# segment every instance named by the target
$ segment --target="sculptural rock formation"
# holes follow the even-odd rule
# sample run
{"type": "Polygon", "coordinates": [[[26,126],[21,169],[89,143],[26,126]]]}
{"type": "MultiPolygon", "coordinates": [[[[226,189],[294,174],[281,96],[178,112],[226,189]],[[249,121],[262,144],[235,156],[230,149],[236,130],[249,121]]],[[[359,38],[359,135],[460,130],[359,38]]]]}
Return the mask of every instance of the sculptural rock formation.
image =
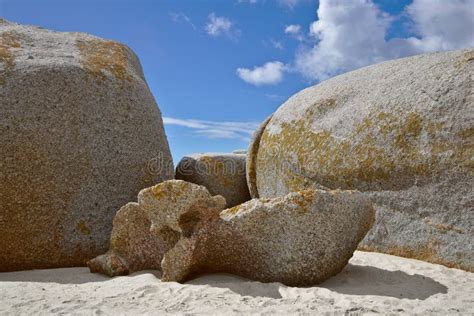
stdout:
{"type": "Polygon", "coordinates": [[[299,92],[282,105],[254,136],[254,140],[249,149],[247,176],[252,197],[275,197],[307,188],[352,189],[363,191],[372,198],[376,212],[376,223],[362,243],[361,249],[382,252],[424,260],[474,272],[474,244],[473,240],[474,218],[474,175],[473,171],[474,143],[474,99],[472,85],[474,70],[474,49],[422,55],[382,63],[341,75],[299,92]]]}
{"type": "Polygon", "coordinates": [[[369,198],[357,191],[335,191],[307,190],[293,193],[281,198],[269,199],[255,199],[238,206],[222,211],[216,219],[200,221],[190,235],[183,235],[172,249],[165,253],[162,264],[162,281],[175,281],[182,282],[202,273],[227,272],[263,282],[279,282],[292,286],[301,286],[317,284],[341,271],[351,257],[358,244],[372,225],[374,212],[369,198]]]}
{"type": "Polygon", "coordinates": [[[118,211],[114,219],[109,251],[88,262],[91,272],[99,272],[110,276],[125,275],[135,271],[147,269],[161,269],[161,262],[164,254],[174,246],[182,235],[187,236],[194,230],[197,223],[208,218],[217,216],[225,208],[225,199],[220,196],[211,196],[205,187],[180,180],[169,180],[149,188],[141,190],[138,196],[138,203],[128,203],[118,211]]]}
{"type": "Polygon", "coordinates": [[[170,180],[140,191],[137,203],[128,203],[115,216],[109,251],[88,262],[91,272],[99,272],[110,276],[121,275],[144,269],[163,269],[162,281],[174,281],[183,282],[200,273],[227,272],[264,282],[281,282],[288,285],[307,285],[319,283],[342,270],[373,223],[374,212],[369,198],[357,191],[333,191],[309,190],[292,193],[282,198],[268,199],[255,199],[235,207],[224,210],[226,200],[221,196],[211,196],[206,187],[179,180],[170,180]]]}
{"type": "Polygon", "coordinates": [[[205,186],[212,195],[221,195],[226,199],[228,208],[250,200],[250,194],[247,186],[245,166],[246,164],[246,154],[235,154],[207,153],[205,154],[196,154],[183,157],[176,169],[176,179],[180,179],[205,186]]]}
{"type": "Polygon", "coordinates": [[[146,84],[139,61],[129,48],[119,43],[80,33],[64,33],[11,23],[0,19],[0,271],[85,265],[86,261],[107,250],[114,215],[118,208],[135,198],[139,190],[164,180],[173,178],[174,174],[170,152],[163,128],[161,114],[146,84]]]}

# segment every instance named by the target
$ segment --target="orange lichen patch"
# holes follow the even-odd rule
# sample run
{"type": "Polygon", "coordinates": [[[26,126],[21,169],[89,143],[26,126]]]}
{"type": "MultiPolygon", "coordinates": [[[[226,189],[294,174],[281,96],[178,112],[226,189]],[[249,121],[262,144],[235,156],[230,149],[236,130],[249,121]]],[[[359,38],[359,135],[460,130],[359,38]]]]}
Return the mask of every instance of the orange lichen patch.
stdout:
{"type": "Polygon", "coordinates": [[[8,75],[13,71],[14,67],[14,57],[10,49],[20,48],[21,46],[19,39],[17,34],[13,32],[5,32],[0,34],[0,63],[3,63],[3,69],[0,73],[0,85],[4,84],[8,75]]]}
{"type": "MultiPolygon", "coordinates": [[[[314,183],[330,188],[352,189],[364,187],[368,189],[394,189],[403,188],[413,184],[416,178],[421,179],[436,175],[453,166],[468,167],[473,164],[465,154],[471,151],[460,142],[448,139],[449,133],[442,133],[444,127],[442,123],[425,120],[420,113],[413,112],[403,115],[381,112],[370,114],[355,125],[352,133],[345,138],[334,137],[329,129],[314,131],[311,118],[282,123],[279,133],[271,134],[267,129],[263,132],[257,161],[258,179],[270,179],[269,174],[276,173],[285,184],[289,191],[297,191],[305,188],[314,187],[314,183]],[[428,135],[429,143],[424,145],[422,135],[428,135]],[[448,151],[456,153],[448,156],[442,154],[448,151]],[[428,146],[427,151],[421,146],[428,146]]],[[[463,134],[471,138],[472,132],[467,131],[463,134]]]]}
{"type": "Polygon", "coordinates": [[[297,211],[300,213],[307,213],[309,209],[308,209],[311,204],[311,203],[316,195],[316,192],[313,190],[304,190],[297,192],[298,194],[293,196],[292,198],[292,202],[296,204],[298,207],[297,211]]]}
{"type": "Polygon", "coordinates": [[[437,250],[439,242],[435,242],[430,244],[424,245],[417,248],[413,248],[406,246],[401,246],[393,245],[382,247],[367,246],[365,245],[359,245],[358,250],[363,251],[384,253],[401,257],[420,260],[432,263],[437,264],[443,265],[450,268],[455,268],[464,270],[470,272],[474,272],[474,266],[465,264],[452,262],[445,260],[441,258],[437,255],[438,251],[437,250]]]}
{"type": "Polygon", "coordinates": [[[91,234],[91,230],[83,220],[76,225],[76,229],[85,235],[89,235],[91,234]]]}
{"type": "Polygon", "coordinates": [[[178,200],[185,192],[190,190],[189,183],[182,181],[178,181],[180,182],[175,182],[171,185],[165,182],[154,186],[151,189],[156,199],[161,199],[168,198],[174,200],[178,200]]]}
{"type": "Polygon", "coordinates": [[[128,70],[130,66],[128,62],[128,58],[125,46],[119,43],[113,41],[97,40],[77,40],[77,46],[81,54],[83,67],[91,74],[103,80],[107,78],[106,73],[111,73],[116,79],[131,81],[132,77],[128,70]]]}

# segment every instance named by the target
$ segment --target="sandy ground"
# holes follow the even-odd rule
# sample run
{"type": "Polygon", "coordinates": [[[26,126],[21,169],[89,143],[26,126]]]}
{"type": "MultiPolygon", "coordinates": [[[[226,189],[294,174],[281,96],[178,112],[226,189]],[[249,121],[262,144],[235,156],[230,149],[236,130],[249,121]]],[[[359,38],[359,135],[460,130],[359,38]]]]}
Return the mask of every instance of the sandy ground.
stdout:
{"type": "Polygon", "coordinates": [[[88,268],[74,268],[0,273],[0,314],[37,314],[66,313],[91,315],[102,314],[212,313],[216,314],[259,313],[301,313],[370,314],[381,313],[399,314],[413,313],[432,314],[474,314],[474,274],[433,264],[381,254],[357,251],[343,272],[318,286],[303,288],[288,287],[278,283],[260,283],[225,274],[206,275],[185,284],[161,282],[157,271],[144,271],[131,276],[111,278],[89,273],[88,268]]]}

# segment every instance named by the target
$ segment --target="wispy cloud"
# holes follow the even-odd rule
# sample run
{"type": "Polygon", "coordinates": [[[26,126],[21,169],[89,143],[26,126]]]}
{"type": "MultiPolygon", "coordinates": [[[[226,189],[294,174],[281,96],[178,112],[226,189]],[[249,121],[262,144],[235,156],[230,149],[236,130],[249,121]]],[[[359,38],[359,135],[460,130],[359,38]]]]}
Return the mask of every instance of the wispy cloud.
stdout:
{"type": "Polygon", "coordinates": [[[189,25],[195,30],[197,29],[195,25],[194,25],[189,17],[185,14],[181,12],[170,12],[169,15],[172,21],[176,23],[185,23],[189,25]]]}
{"type": "Polygon", "coordinates": [[[250,84],[258,86],[263,85],[273,85],[279,83],[282,79],[285,66],[282,62],[276,61],[268,62],[263,65],[252,69],[244,68],[238,68],[236,72],[239,77],[244,81],[250,84]]]}
{"type": "Polygon", "coordinates": [[[208,21],[205,27],[206,33],[213,37],[224,36],[235,40],[241,35],[241,31],[235,27],[232,21],[226,17],[218,16],[213,12],[208,15],[208,21]]]}
{"type": "Polygon", "coordinates": [[[259,122],[222,122],[188,119],[181,119],[169,117],[163,117],[163,121],[165,125],[172,125],[185,127],[192,130],[197,135],[212,139],[239,139],[247,142],[252,134],[259,125],[259,122]]]}

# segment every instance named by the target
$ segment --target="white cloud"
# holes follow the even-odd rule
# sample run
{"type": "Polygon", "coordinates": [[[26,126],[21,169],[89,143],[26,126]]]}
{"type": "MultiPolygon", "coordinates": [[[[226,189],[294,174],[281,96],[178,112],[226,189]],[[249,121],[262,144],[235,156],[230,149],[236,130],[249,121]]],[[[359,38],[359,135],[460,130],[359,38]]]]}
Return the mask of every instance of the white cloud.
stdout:
{"type": "Polygon", "coordinates": [[[169,117],[163,117],[163,121],[165,125],[173,125],[185,127],[193,130],[194,133],[201,136],[212,139],[239,139],[244,141],[248,141],[255,130],[260,124],[257,122],[220,122],[189,119],[180,119],[169,117]]]}
{"type": "Polygon", "coordinates": [[[451,50],[466,47],[470,47],[474,46],[474,0],[452,0],[448,1],[434,0],[414,0],[412,4],[407,7],[406,12],[411,17],[414,22],[414,30],[422,39],[411,38],[411,42],[413,46],[423,51],[446,50],[451,50]]]}
{"type": "Polygon", "coordinates": [[[284,32],[287,34],[298,34],[300,32],[301,26],[297,24],[286,25],[284,32]]]}
{"type": "Polygon", "coordinates": [[[236,29],[231,21],[227,17],[216,16],[214,12],[208,15],[208,22],[205,27],[206,32],[210,35],[215,37],[223,35],[233,39],[236,39],[240,34],[240,30],[236,29]]]}
{"type": "Polygon", "coordinates": [[[284,64],[278,61],[269,62],[259,67],[254,67],[253,69],[241,68],[237,68],[237,74],[240,78],[246,82],[257,86],[264,85],[271,85],[279,83],[282,79],[285,68],[284,64]]]}
{"type": "Polygon", "coordinates": [[[415,0],[405,10],[406,17],[411,20],[417,37],[391,39],[387,41],[385,37],[390,26],[397,17],[391,16],[381,10],[370,0],[320,0],[318,11],[318,20],[311,25],[310,34],[314,40],[314,46],[301,48],[296,55],[295,68],[310,80],[322,80],[340,73],[381,61],[426,52],[445,50],[474,46],[474,15],[473,10],[474,0],[452,0],[448,1],[434,0],[415,0]]]}
{"type": "Polygon", "coordinates": [[[170,12],[169,15],[172,21],[178,23],[186,23],[190,25],[194,30],[196,30],[196,26],[193,24],[191,20],[188,16],[181,12],[170,12]]]}
{"type": "Polygon", "coordinates": [[[257,0],[238,0],[238,3],[243,3],[256,4],[257,2],[257,0]]]}

